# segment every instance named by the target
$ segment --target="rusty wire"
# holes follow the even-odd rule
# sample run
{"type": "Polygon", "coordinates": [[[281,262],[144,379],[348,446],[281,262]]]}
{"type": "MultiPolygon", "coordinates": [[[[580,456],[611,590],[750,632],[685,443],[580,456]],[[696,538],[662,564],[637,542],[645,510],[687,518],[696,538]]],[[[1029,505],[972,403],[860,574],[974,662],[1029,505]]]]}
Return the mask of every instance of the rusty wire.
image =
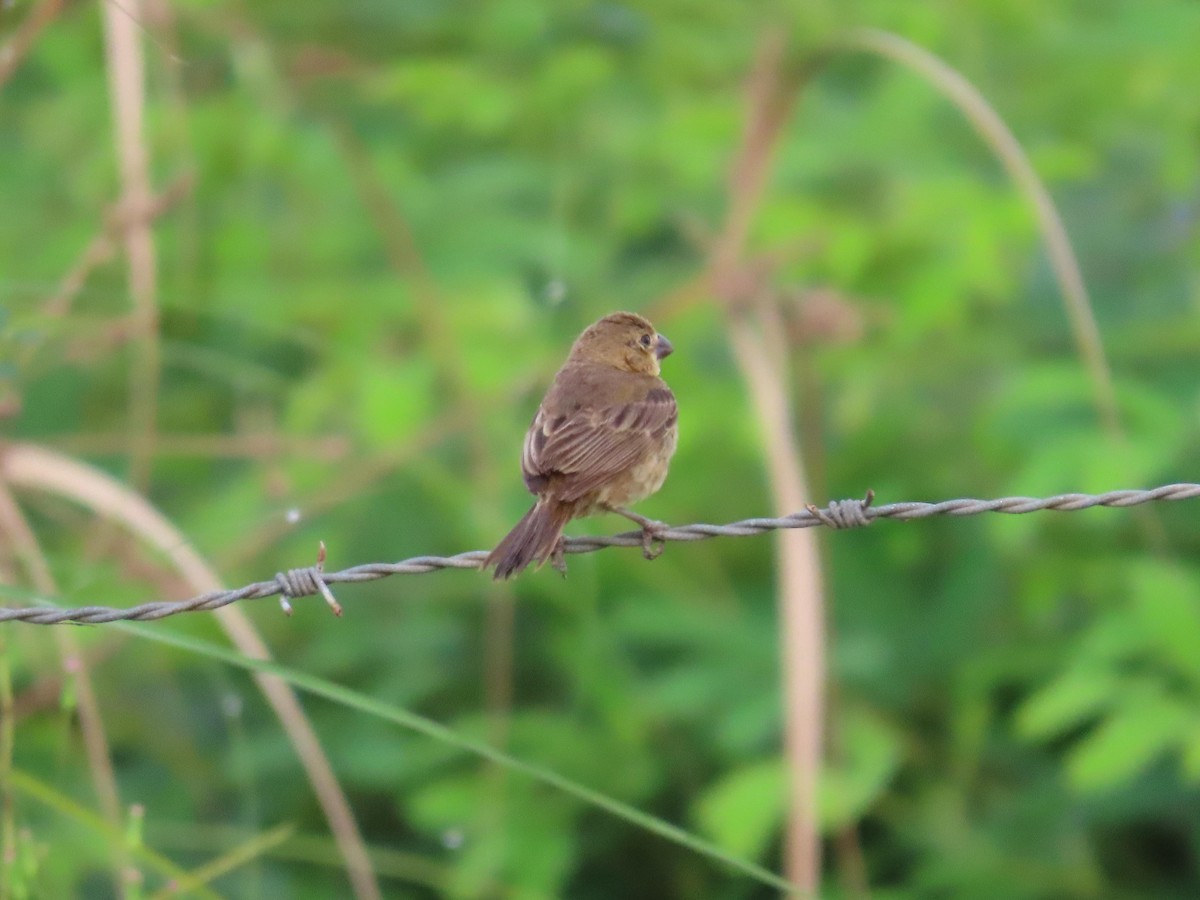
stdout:
{"type": "MultiPolygon", "coordinates": [[[[1020,514],[1046,510],[1076,511],[1094,507],[1126,507],[1156,501],[1176,501],[1200,497],[1200,484],[1178,483],[1147,490],[1118,490],[1096,495],[1072,493],[1043,498],[1010,497],[988,500],[961,498],[934,503],[902,502],[872,507],[873,494],[868,492],[866,499],[834,501],[824,508],[811,507],[784,517],[751,518],[723,525],[700,524],[656,528],[652,539],[663,542],[697,541],[720,537],[746,537],[777,530],[824,525],[836,529],[866,526],[876,519],[910,520],[942,515],[967,516],[990,512],[1020,514]]],[[[216,609],[238,601],[279,596],[285,612],[292,612],[288,600],[320,593],[338,616],[342,613],[328,585],[370,581],[394,575],[423,574],[443,569],[478,569],[488,554],[487,550],[469,551],[450,556],[419,556],[392,563],[369,563],[334,572],[323,572],[324,550],[323,545],[316,565],[280,572],[272,580],[260,581],[232,590],[212,592],[181,601],[155,601],[128,608],[91,606],[65,609],[49,607],[0,608],[0,622],[13,621],[45,625],[66,623],[99,624],[121,620],[152,621],[181,613],[216,609]]],[[[609,547],[645,547],[645,537],[639,530],[607,536],[566,538],[564,550],[569,554],[594,552],[609,547]]]]}

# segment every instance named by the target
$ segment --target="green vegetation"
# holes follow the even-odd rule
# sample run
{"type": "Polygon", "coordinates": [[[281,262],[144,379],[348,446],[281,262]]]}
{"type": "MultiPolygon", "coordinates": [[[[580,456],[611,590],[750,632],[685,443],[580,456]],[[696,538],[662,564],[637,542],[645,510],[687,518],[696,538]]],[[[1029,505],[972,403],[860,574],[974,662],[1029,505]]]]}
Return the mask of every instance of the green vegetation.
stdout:
{"type": "MultiPolygon", "coordinates": [[[[663,369],[680,402],[681,444],[665,488],[638,510],[669,522],[722,522],[779,511],[756,389],[730,332],[744,320],[762,358],[787,351],[786,387],[812,501],[877,493],[877,502],[1107,491],[1200,479],[1200,278],[1200,7],[1188,0],[1072,3],[700,2],[96,3],[0,3],[0,601],[124,606],[207,591],[203,562],[229,587],[311,563],[324,540],[330,568],[492,547],[529,504],[518,469],[522,436],[543,389],[579,329],[611,309],[645,311],[677,347],[663,369]],[[761,134],[771,166],[735,279],[715,278],[730,211],[749,198],[743,126],[775,82],[785,116],[761,134]],[[981,108],[904,54],[922,48],[961,74],[1016,138],[1071,241],[1054,247],[1010,150],[973,127],[981,108]],[[1075,254],[1104,357],[1072,325],[1060,276],[1075,254]],[[113,53],[124,32],[143,46],[144,72],[129,49],[113,53]],[[113,109],[144,117],[123,133],[113,109]],[[98,472],[125,486],[103,497],[98,472]],[[772,66],[770,36],[787,40],[772,66]]],[[[671,545],[651,564],[632,549],[571,556],[566,581],[548,569],[500,586],[466,570],[337,586],[343,619],[308,597],[286,618],[271,599],[134,626],[0,626],[0,899],[113,896],[332,897],[379,888],[385,897],[766,898],[798,870],[788,862],[783,663],[797,636],[781,626],[777,542],[761,537],[671,545]],[[321,762],[255,681],[266,671],[292,684],[337,782],[320,796],[309,779],[321,762]],[[328,821],[340,797],[362,837],[328,821]],[[255,629],[276,664],[245,660],[255,629]]],[[[823,897],[1197,897],[1200,887],[1200,500],[1149,508],[878,523],[863,531],[822,532],[827,690],[822,780],[823,897]]],[[[570,526],[573,534],[625,531],[626,521],[605,516],[570,526]]]]}

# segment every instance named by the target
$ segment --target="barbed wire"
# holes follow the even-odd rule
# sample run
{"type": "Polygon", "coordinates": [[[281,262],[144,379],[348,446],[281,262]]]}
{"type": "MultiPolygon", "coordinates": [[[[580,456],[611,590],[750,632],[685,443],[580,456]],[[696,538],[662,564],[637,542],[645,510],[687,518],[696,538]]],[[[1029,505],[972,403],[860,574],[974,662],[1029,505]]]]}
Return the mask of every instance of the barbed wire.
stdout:
{"type": "MultiPolygon", "coordinates": [[[[1127,507],[1155,501],[1177,501],[1200,497],[1200,484],[1178,483],[1145,490],[1120,490],[1099,494],[1068,493],[1045,498],[1015,496],[988,500],[964,498],[936,502],[902,502],[872,507],[873,491],[863,499],[832,501],[825,509],[812,506],[787,516],[752,518],[723,525],[697,524],[657,527],[649,537],[651,542],[681,542],[706,540],[718,537],[747,537],[783,529],[823,526],[838,529],[865,526],[878,519],[910,520],[942,515],[968,516],[986,513],[1022,514],[1045,510],[1076,511],[1094,507],[1127,507]]],[[[237,589],[207,593],[186,600],[149,602],[128,609],[94,606],[65,609],[42,607],[0,608],[0,622],[15,621],[43,625],[68,623],[101,624],[120,620],[151,621],[182,613],[213,610],[243,600],[278,597],[285,612],[291,614],[290,600],[321,594],[337,616],[343,613],[328,585],[371,581],[395,575],[423,574],[444,569],[478,569],[489,554],[487,550],[469,551],[450,556],[420,556],[393,563],[369,563],[334,572],[324,572],[325,548],[321,544],[317,564],[276,574],[273,579],[249,584],[237,589]]],[[[564,549],[567,554],[588,553],[611,547],[641,547],[649,556],[647,534],[639,530],[607,536],[565,538],[564,549]]]]}

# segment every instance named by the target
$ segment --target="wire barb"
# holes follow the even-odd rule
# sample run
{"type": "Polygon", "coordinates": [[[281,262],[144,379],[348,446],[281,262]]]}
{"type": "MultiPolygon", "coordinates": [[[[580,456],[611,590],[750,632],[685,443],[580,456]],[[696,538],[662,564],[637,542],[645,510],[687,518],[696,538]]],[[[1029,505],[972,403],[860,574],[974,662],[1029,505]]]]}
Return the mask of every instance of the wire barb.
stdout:
{"type": "Polygon", "coordinates": [[[321,594],[334,614],[340,618],[343,614],[343,609],[326,584],[323,573],[326,556],[326,546],[320,541],[316,565],[293,569],[275,575],[275,581],[279,589],[279,602],[285,614],[291,618],[293,611],[290,601],[303,597],[321,594]]]}
{"type": "Polygon", "coordinates": [[[835,530],[868,526],[872,521],[865,515],[874,500],[875,492],[869,488],[864,498],[836,501],[831,501],[826,511],[810,504],[805,508],[824,525],[835,530]]]}
{"type": "MultiPolygon", "coordinates": [[[[698,524],[654,528],[654,542],[699,541],[719,537],[746,537],[782,529],[822,526],[837,529],[860,527],[880,518],[907,520],[943,515],[966,516],[984,513],[1022,514],[1045,510],[1072,512],[1094,507],[1123,508],[1154,501],[1179,501],[1200,497],[1200,483],[1177,483],[1146,490],[1118,490],[1096,495],[1069,493],[1046,498],[1010,497],[988,500],[964,498],[931,503],[911,501],[872,507],[874,492],[868,491],[864,499],[834,501],[822,510],[813,506],[785,517],[748,519],[724,525],[698,524]]],[[[214,592],[182,601],[151,602],[124,609],[93,606],[68,609],[50,607],[0,608],[0,622],[13,621],[45,625],[66,623],[99,624],[120,620],[150,621],[185,612],[216,609],[241,600],[279,596],[285,612],[291,613],[290,600],[319,593],[338,617],[343,611],[329,588],[329,584],[371,581],[400,574],[422,574],[442,569],[478,569],[489,555],[487,550],[470,551],[451,556],[420,556],[393,563],[368,563],[337,572],[324,573],[325,547],[321,542],[316,565],[276,574],[275,579],[251,584],[234,590],[214,592]]],[[[644,547],[645,533],[641,529],[608,536],[567,538],[561,545],[564,553],[588,553],[610,547],[644,547]]]]}

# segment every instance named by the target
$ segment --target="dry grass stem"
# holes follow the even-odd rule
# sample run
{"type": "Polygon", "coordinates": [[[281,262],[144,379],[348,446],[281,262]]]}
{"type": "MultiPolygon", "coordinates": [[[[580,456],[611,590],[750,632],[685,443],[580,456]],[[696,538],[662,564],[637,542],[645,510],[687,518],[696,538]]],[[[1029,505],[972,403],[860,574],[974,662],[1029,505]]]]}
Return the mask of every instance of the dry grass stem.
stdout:
{"type": "Polygon", "coordinates": [[[895,34],[873,29],[859,29],[848,34],[847,43],[900,63],[918,72],[959,108],[994,152],[1034,209],[1052,267],[1064,297],[1067,313],[1078,348],[1090,375],[1101,420],[1110,435],[1119,437],[1123,434],[1111,373],[1084,280],[1069,237],[1054,202],[1015,136],[979,91],[958,72],[931,53],[895,34]]]}
{"type": "MultiPolygon", "coordinates": [[[[808,500],[802,460],[792,421],[786,348],[781,342],[782,330],[767,322],[778,315],[764,295],[768,274],[746,257],[749,233],[768,184],[774,150],[792,108],[800,84],[783,76],[785,42],[773,31],[764,38],[748,85],[746,121],[728,180],[728,213],[712,249],[708,271],[710,292],[725,304],[728,332],[762,428],[773,502],[778,510],[800,509],[808,500]],[[752,327],[751,316],[759,321],[759,328],[752,327]]],[[[784,876],[806,893],[816,896],[820,883],[821,860],[816,798],[824,730],[824,596],[815,536],[805,531],[778,535],[779,573],[778,600],[782,639],[785,759],[789,778],[788,822],[784,850],[784,876]]]]}
{"type": "Polygon", "coordinates": [[[21,26],[7,44],[0,46],[0,89],[20,65],[41,33],[58,14],[63,7],[63,0],[43,0],[27,14],[21,26]]]}
{"type": "MultiPolygon", "coordinates": [[[[167,557],[195,591],[206,592],[221,589],[216,574],[169,521],[139,495],[101,471],[45,448],[27,444],[8,445],[0,456],[0,478],[17,487],[47,492],[70,499],[110,521],[121,525],[167,557]]],[[[356,896],[368,900],[382,897],[348,801],[293,690],[279,677],[258,673],[254,677],[283,726],[307,774],[341,852],[356,896]]],[[[249,658],[270,659],[270,652],[255,628],[242,611],[230,606],[217,612],[218,620],[237,649],[249,658]]]]}
{"type": "MultiPolygon", "coordinates": [[[[789,818],[785,849],[785,877],[815,897],[820,885],[820,835],[817,820],[817,794],[823,742],[825,674],[824,659],[824,589],[814,532],[807,530],[777,532],[778,588],[783,647],[781,656],[785,715],[785,749],[789,778],[789,818]]],[[[744,317],[731,318],[730,338],[762,430],[773,503],[779,511],[802,508],[810,499],[791,414],[787,371],[772,365],[766,339],[744,317]]]]}
{"type": "Polygon", "coordinates": [[[66,315],[94,269],[112,257],[122,234],[134,222],[148,223],[161,216],[191,192],[195,179],[188,173],[174,179],[165,190],[154,196],[143,206],[132,205],[124,199],[113,204],[105,214],[101,228],[60,281],[58,288],[45,304],[42,311],[45,316],[62,317],[66,315]]]}
{"type": "MultiPolygon", "coordinates": [[[[128,264],[128,278],[140,351],[130,370],[130,483],[144,489],[148,483],[156,425],[161,356],[156,288],[156,259],[150,222],[144,218],[126,221],[122,238],[128,264]]],[[[143,128],[145,105],[144,60],[141,37],[142,0],[129,0],[103,3],[110,92],[112,100],[117,153],[123,192],[122,203],[137,209],[148,207],[150,200],[149,155],[143,128]]]]}
{"type": "MultiPolygon", "coordinates": [[[[1015,136],[979,91],[958,72],[924,49],[894,34],[870,28],[851,32],[847,41],[851,44],[907,66],[926,78],[958,107],[993,151],[1033,208],[1051,266],[1063,296],[1065,308],[1079,354],[1089,375],[1097,411],[1104,429],[1110,437],[1122,441],[1126,438],[1111,372],[1090,299],[1071,241],[1054,202],[1015,136]]],[[[1158,553],[1166,553],[1169,545],[1166,530],[1161,520],[1152,509],[1135,510],[1135,519],[1145,539],[1158,553]]]]}
{"type": "MultiPolygon", "coordinates": [[[[107,735],[88,667],[76,636],[67,629],[55,637],[65,677],[74,681],[79,722],[86,757],[102,815],[115,830],[121,826],[121,802],[107,735]]],[[[57,596],[58,588],[36,538],[7,485],[7,481],[0,472],[0,532],[16,551],[35,590],[47,596],[57,596]]],[[[112,861],[114,881],[118,896],[125,896],[123,878],[130,860],[118,852],[112,861]]]]}

